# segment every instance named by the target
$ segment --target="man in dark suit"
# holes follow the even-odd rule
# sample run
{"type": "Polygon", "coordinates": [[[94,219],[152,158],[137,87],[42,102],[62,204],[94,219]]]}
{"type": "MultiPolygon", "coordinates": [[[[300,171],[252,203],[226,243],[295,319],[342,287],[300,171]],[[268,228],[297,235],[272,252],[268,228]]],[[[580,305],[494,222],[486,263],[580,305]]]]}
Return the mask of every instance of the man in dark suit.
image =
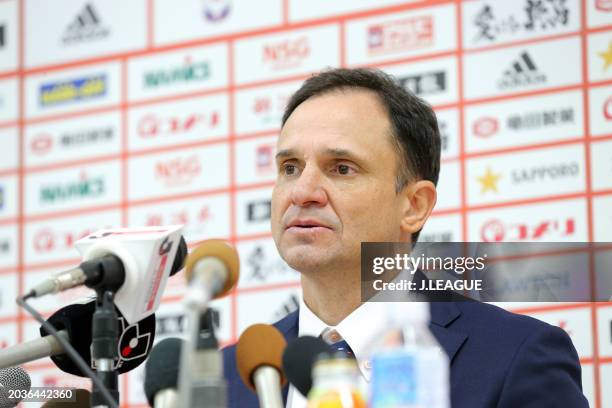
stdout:
{"type": "MultiPolygon", "coordinates": [[[[391,78],[379,71],[360,69],[334,69],[308,79],[289,101],[283,119],[277,154],[278,176],[272,199],[272,234],[281,256],[291,267],[300,272],[303,297],[299,309],[275,324],[289,341],[303,334],[320,335],[334,342],[340,339],[348,342],[366,379],[369,362],[363,358],[364,342],[375,323],[367,313],[369,303],[361,302],[360,248],[362,242],[416,242],[419,233],[434,207],[440,163],[440,136],[435,116],[429,105],[396,84],[391,78]]],[[[588,407],[582,392],[580,368],[576,352],[567,334],[562,330],[531,318],[510,313],[496,307],[476,302],[430,302],[430,329],[451,360],[451,399],[453,407],[588,407]]],[[[234,347],[224,349],[225,372],[229,385],[230,407],[256,407],[257,397],[243,385],[236,372],[234,347]]],[[[304,400],[291,386],[285,393],[287,407],[303,406],[304,400]]]]}

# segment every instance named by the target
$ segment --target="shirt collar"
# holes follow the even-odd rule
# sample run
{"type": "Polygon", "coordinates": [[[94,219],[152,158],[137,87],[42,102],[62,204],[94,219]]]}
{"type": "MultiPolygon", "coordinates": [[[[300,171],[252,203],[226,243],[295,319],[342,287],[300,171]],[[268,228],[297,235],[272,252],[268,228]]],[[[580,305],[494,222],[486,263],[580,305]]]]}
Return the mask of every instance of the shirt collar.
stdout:
{"type": "Polygon", "coordinates": [[[326,324],[317,316],[311,311],[302,298],[300,298],[299,319],[299,336],[309,335],[317,337],[321,335],[325,329],[329,328],[337,331],[340,335],[350,346],[357,360],[360,371],[366,380],[369,381],[370,375],[370,362],[367,355],[368,351],[368,346],[376,335],[385,329],[385,320],[381,316],[383,304],[376,302],[369,302],[363,303],[346,317],[336,326],[330,326],[326,324]]]}

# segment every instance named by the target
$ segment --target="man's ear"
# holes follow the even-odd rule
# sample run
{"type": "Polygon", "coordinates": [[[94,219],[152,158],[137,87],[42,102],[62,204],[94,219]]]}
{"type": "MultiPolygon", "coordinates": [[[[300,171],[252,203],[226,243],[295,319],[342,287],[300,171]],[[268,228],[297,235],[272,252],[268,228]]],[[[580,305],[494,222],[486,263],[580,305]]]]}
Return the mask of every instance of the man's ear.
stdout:
{"type": "Polygon", "coordinates": [[[408,184],[400,193],[405,199],[405,206],[402,220],[400,226],[402,232],[412,234],[422,229],[423,226],[430,215],[436,203],[437,197],[437,193],[435,185],[431,181],[425,180],[421,180],[408,184]]]}

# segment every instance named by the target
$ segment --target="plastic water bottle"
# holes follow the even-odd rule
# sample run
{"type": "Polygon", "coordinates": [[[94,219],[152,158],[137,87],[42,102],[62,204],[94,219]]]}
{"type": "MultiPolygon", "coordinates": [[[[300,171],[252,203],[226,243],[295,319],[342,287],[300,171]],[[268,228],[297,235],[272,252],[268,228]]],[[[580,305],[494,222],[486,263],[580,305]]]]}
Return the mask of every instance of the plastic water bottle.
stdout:
{"type": "Polygon", "coordinates": [[[369,397],[369,408],[450,408],[449,373],[449,361],[448,357],[428,328],[429,316],[429,304],[425,302],[410,302],[398,304],[386,303],[381,306],[386,322],[384,330],[375,335],[368,348],[372,366],[369,397]]]}

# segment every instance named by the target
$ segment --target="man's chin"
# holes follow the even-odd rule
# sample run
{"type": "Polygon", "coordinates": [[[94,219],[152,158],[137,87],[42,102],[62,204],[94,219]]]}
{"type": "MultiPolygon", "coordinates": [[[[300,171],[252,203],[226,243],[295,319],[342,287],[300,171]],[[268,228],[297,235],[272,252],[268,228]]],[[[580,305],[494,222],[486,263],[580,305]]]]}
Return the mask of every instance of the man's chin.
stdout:
{"type": "Polygon", "coordinates": [[[318,248],[312,245],[295,245],[282,251],[281,252],[281,256],[291,268],[302,273],[309,273],[326,267],[330,262],[330,246],[318,248]]]}

